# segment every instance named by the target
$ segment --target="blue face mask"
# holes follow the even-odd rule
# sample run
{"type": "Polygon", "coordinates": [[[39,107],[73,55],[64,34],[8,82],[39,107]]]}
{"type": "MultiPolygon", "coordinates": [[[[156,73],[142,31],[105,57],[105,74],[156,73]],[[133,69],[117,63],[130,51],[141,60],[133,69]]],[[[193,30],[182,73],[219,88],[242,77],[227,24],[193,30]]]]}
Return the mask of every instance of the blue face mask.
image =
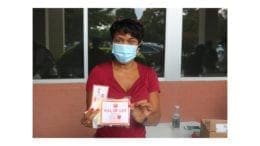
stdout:
{"type": "Polygon", "coordinates": [[[119,44],[113,43],[112,48],[112,52],[116,58],[120,63],[125,64],[129,62],[135,58],[137,53],[137,47],[138,47],[137,45],[133,45],[119,44]]]}

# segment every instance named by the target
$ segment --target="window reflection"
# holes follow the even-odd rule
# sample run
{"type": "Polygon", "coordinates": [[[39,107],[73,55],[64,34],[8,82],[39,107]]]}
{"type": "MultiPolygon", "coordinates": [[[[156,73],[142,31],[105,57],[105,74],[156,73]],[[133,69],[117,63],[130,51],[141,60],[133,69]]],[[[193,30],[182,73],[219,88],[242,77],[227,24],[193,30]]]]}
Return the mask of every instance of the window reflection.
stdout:
{"type": "MultiPolygon", "coordinates": [[[[55,9],[33,8],[33,79],[72,78],[84,78],[84,71],[83,58],[84,54],[83,35],[83,9],[55,9]]],[[[156,8],[108,8],[96,9],[90,8],[88,11],[88,70],[90,71],[95,65],[103,62],[112,59],[111,50],[111,40],[109,30],[111,24],[117,19],[130,18],[139,20],[143,24],[145,29],[144,36],[144,41],[141,46],[140,52],[137,57],[136,60],[155,69],[159,77],[164,77],[165,33],[166,9],[156,8]]],[[[215,8],[205,8],[203,9],[183,9],[182,60],[181,69],[182,77],[213,76],[227,76],[227,9],[215,8]]]]}
{"type": "Polygon", "coordinates": [[[33,11],[33,79],[69,78],[83,78],[84,73],[83,60],[83,9],[61,9],[63,8],[56,9],[52,8],[48,9],[38,8],[34,8],[33,11]]]}
{"type": "Polygon", "coordinates": [[[109,30],[110,27],[113,22],[118,19],[131,18],[140,21],[144,26],[144,41],[141,46],[140,52],[136,58],[136,60],[146,65],[153,67],[157,72],[158,76],[163,77],[164,73],[164,63],[165,29],[166,9],[156,9],[140,8],[136,9],[132,8],[119,8],[121,9],[113,8],[109,8],[97,9],[92,8],[88,9],[88,19],[89,45],[88,49],[89,53],[89,72],[95,65],[112,59],[111,48],[111,40],[109,30]]]}
{"type": "Polygon", "coordinates": [[[182,76],[189,76],[193,77],[200,76],[227,76],[227,10],[218,8],[208,8],[206,9],[183,9],[183,30],[182,53],[182,76]]]}

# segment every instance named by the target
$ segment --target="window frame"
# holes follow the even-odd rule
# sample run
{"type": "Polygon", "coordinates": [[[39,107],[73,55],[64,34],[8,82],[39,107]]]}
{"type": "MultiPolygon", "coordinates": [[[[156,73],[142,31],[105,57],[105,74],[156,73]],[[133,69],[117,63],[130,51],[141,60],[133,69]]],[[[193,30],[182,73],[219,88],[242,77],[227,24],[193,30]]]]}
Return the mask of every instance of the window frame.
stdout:
{"type": "MultiPolygon", "coordinates": [[[[182,40],[182,30],[183,8],[166,8],[166,12],[165,39],[165,56],[164,77],[158,77],[159,81],[216,81],[227,80],[227,76],[225,77],[182,77],[181,74],[181,68],[182,40]],[[172,49],[167,49],[170,48],[172,49]]],[[[55,83],[86,83],[88,76],[88,38],[88,8],[83,8],[83,23],[84,49],[83,47],[84,53],[83,59],[84,61],[84,77],[79,79],[33,79],[33,83],[39,84],[42,83],[48,83],[46,84],[55,83]]]]}

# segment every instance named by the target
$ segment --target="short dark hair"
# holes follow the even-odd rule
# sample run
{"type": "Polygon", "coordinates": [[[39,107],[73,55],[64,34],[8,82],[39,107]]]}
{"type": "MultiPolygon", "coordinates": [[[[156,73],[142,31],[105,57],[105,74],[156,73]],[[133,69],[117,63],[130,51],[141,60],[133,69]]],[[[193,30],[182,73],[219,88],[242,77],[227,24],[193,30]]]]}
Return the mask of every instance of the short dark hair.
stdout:
{"type": "Polygon", "coordinates": [[[114,35],[117,32],[122,32],[126,34],[128,33],[130,34],[137,39],[139,43],[142,41],[144,34],[144,30],[143,25],[139,22],[135,20],[131,19],[121,19],[123,20],[118,20],[114,22],[110,28],[110,34],[113,41],[114,35]]]}

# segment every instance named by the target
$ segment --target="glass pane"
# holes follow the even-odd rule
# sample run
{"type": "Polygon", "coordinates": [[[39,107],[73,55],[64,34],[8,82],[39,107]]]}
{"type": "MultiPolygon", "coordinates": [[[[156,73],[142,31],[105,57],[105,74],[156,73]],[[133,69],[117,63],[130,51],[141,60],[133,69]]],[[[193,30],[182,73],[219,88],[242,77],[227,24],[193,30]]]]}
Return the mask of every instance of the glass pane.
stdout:
{"type": "Polygon", "coordinates": [[[218,77],[223,77],[227,76],[227,9],[215,8],[208,8],[204,9],[183,9],[183,29],[182,52],[182,77],[196,77],[200,76],[211,77],[213,76],[218,77]]]}
{"type": "Polygon", "coordinates": [[[84,55],[83,50],[83,9],[61,9],[63,8],[55,9],[44,9],[34,8],[33,11],[33,79],[49,79],[54,78],[58,79],[71,78],[83,78],[84,73],[83,58],[84,55]]]}
{"type": "Polygon", "coordinates": [[[89,72],[95,65],[112,59],[111,48],[111,41],[109,29],[111,25],[114,21],[118,19],[131,18],[139,21],[143,24],[144,28],[144,39],[140,50],[140,54],[136,57],[136,61],[140,62],[146,65],[153,67],[156,71],[159,77],[164,77],[164,59],[165,35],[166,9],[144,8],[119,8],[121,9],[113,8],[101,8],[103,9],[90,8],[88,11],[88,18],[89,46],[89,72]]]}

